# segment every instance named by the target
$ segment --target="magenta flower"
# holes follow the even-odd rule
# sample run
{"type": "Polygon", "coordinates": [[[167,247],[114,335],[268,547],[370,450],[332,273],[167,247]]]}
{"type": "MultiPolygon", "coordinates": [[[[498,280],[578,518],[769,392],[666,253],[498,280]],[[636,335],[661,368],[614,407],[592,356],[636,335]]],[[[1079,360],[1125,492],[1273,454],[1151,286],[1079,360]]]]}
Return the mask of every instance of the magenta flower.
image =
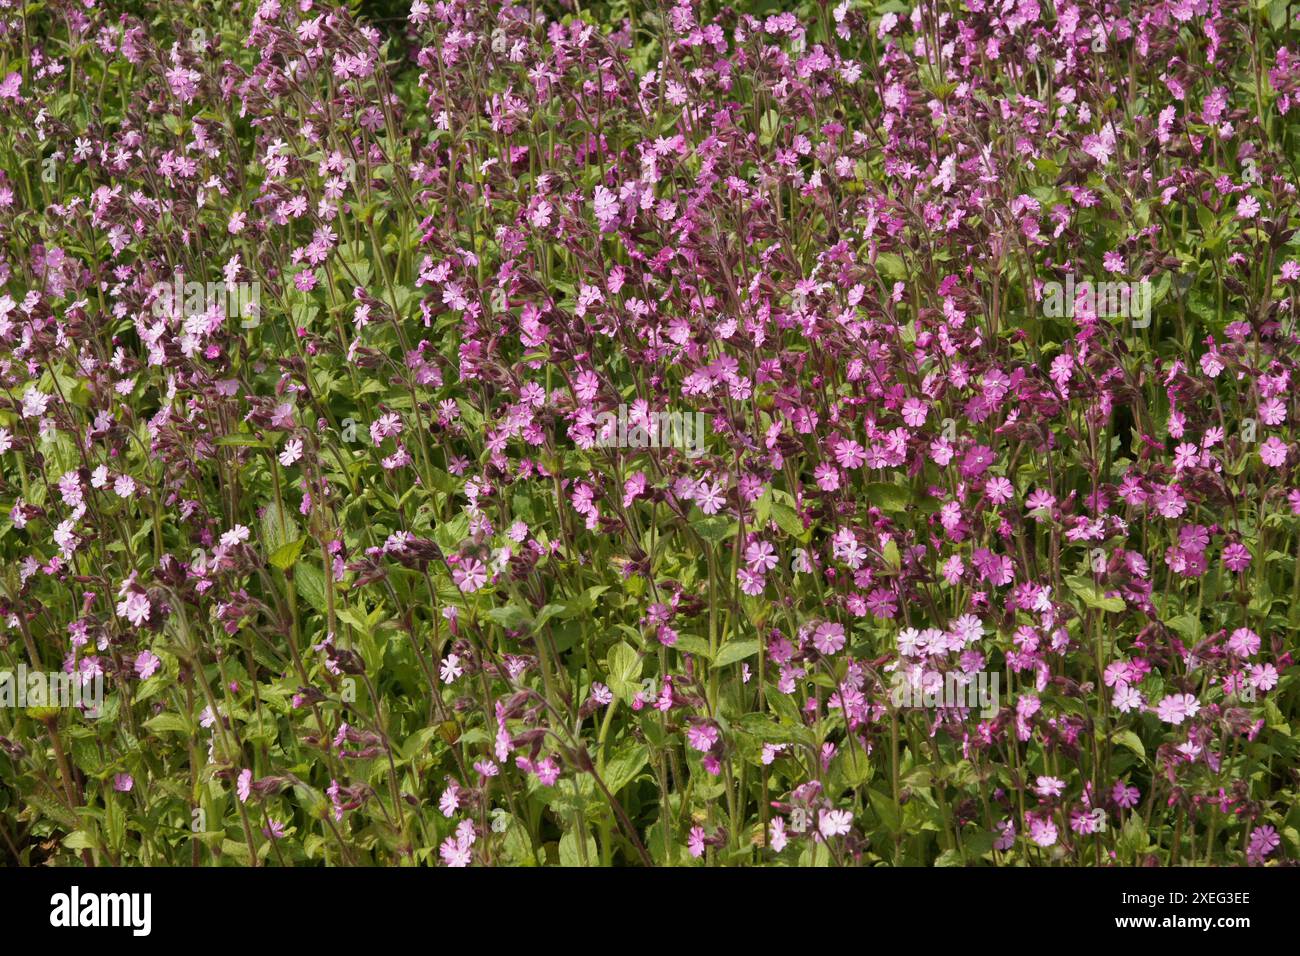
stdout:
{"type": "Polygon", "coordinates": [[[1125,781],[1117,781],[1112,790],[1112,798],[1117,805],[1125,809],[1129,809],[1137,805],[1140,795],[1139,790],[1125,781]]]}
{"type": "Polygon", "coordinates": [[[1261,460],[1270,467],[1280,467],[1285,463],[1288,453],[1288,446],[1275,436],[1268,438],[1261,447],[1259,452],[1261,460]]]}

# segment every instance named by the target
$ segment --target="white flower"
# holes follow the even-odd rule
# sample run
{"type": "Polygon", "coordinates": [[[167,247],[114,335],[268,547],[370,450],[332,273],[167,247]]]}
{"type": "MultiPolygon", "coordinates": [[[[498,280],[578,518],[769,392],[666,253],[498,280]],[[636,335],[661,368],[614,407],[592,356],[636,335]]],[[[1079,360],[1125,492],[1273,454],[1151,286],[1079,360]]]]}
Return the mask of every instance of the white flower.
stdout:
{"type": "Polygon", "coordinates": [[[51,397],[42,393],[33,386],[29,386],[23,397],[23,417],[27,418],[38,417],[44,414],[49,403],[51,397]]]}
{"type": "Polygon", "coordinates": [[[440,674],[441,680],[445,683],[453,683],[463,672],[458,655],[454,654],[449,654],[442,663],[440,669],[440,674]]]}
{"type": "Polygon", "coordinates": [[[781,817],[774,817],[770,822],[771,835],[769,845],[773,851],[779,853],[784,849],[787,844],[784,822],[781,817]]]}
{"type": "Polygon", "coordinates": [[[279,457],[280,464],[284,467],[288,467],[292,465],[301,458],[303,449],[303,442],[299,439],[294,438],[287,441],[279,457]]]}
{"type": "Polygon", "coordinates": [[[220,544],[226,548],[232,548],[242,542],[249,540],[251,533],[247,527],[237,523],[232,529],[224,533],[220,539],[220,544]]]}
{"type": "Polygon", "coordinates": [[[820,815],[819,822],[819,829],[823,837],[828,838],[845,834],[849,832],[853,819],[853,814],[846,810],[823,810],[820,815]]]}

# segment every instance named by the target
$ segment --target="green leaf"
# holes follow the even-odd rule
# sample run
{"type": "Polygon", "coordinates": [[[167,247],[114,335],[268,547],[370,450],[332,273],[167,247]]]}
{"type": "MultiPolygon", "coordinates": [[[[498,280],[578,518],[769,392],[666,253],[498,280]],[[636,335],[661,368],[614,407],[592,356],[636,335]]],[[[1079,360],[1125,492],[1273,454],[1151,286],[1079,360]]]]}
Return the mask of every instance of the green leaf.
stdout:
{"type": "Polygon", "coordinates": [[[815,742],[811,731],[806,726],[779,723],[764,715],[755,713],[750,713],[741,716],[734,724],[742,732],[753,736],[766,743],[799,743],[811,745],[815,742]]]}
{"type": "Polygon", "coordinates": [[[624,642],[619,642],[612,647],[606,657],[608,685],[612,692],[629,704],[640,688],[639,683],[642,671],[642,661],[636,650],[624,642]]]}
{"type": "Polygon", "coordinates": [[[845,787],[851,789],[857,788],[870,780],[872,773],[870,760],[860,747],[849,744],[837,758],[837,763],[842,782],[845,787]]]}
{"type": "Polygon", "coordinates": [[[235,433],[217,437],[214,441],[215,445],[222,447],[232,446],[239,447],[250,447],[268,449],[273,447],[270,442],[260,439],[249,433],[235,433]]]}
{"type": "Polygon", "coordinates": [[[1131,859],[1146,851],[1149,844],[1149,839],[1141,815],[1131,812],[1124,825],[1118,842],[1121,849],[1126,850],[1131,859]]]}
{"type": "Polygon", "coordinates": [[[293,543],[300,537],[299,529],[294,519],[276,502],[271,502],[264,508],[262,520],[262,531],[264,543],[270,554],[274,554],[286,545],[293,543]]]}
{"type": "Polygon", "coordinates": [[[1164,623],[1189,642],[1198,642],[1203,635],[1203,629],[1199,618],[1191,614],[1181,614],[1164,623]]]}
{"type": "Polygon", "coordinates": [[[625,786],[631,783],[646,765],[649,759],[649,749],[643,744],[634,744],[626,746],[617,753],[615,757],[606,764],[602,778],[611,794],[616,794],[625,786]]]}
{"type": "Polygon", "coordinates": [[[750,639],[748,640],[734,640],[729,642],[721,648],[713,662],[715,667],[723,667],[745,659],[759,653],[759,641],[750,639]]]}
{"type": "Polygon", "coordinates": [[[493,812],[493,830],[502,834],[501,848],[504,861],[513,866],[536,866],[538,862],[533,852],[527,831],[518,821],[506,811],[499,808],[493,812]],[[505,818],[504,828],[497,830],[503,825],[497,821],[501,818],[505,818]]]}
{"type": "Polygon", "coordinates": [[[907,269],[903,259],[895,253],[883,252],[877,255],[875,262],[876,269],[882,275],[894,279],[902,279],[906,277],[907,269]]]}
{"type": "Polygon", "coordinates": [[[61,844],[67,849],[76,851],[96,849],[97,844],[85,830],[76,830],[65,837],[61,844]]]}
{"type": "Polygon", "coordinates": [[[553,617],[564,615],[567,610],[566,606],[561,604],[547,604],[539,610],[533,622],[534,629],[540,629],[553,617]]]}
{"type": "Polygon", "coordinates": [[[874,482],[868,484],[866,488],[867,499],[875,506],[887,511],[903,512],[907,510],[911,501],[911,494],[908,488],[885,482],[874,482]]]}
{"type": "Polygon", "coordinates": [[[307,540],[305,537],[300,537],[295,540],[282,545],[274,550],[269,557],[269,562],[275,567],[282,571],[288,571],[295,565],[302,551],[307,540]]]}
{"type": "Polygon", "coordinates": [[[304,562],[299,564],[295,569],[294,576],[295,587],[299,596],[318,612],[323,613],[327,612],[326,585],[324,572],[314,564],[304,562]]]}
{"type": "Polygon", "coordinates": [[[559,842],[559,864],[563,867],[575,867],[597,865],[599,861],[598,847],[590,832],[585,832],[585,865],[582,851],[579,848],[579,830],[569,830],[563,834],[559,842]]]}
{"type": "Polygon", "coordinates": [[[32,793],[21,797],[24,801],[39,810],[42,815],[56,821],[64,827],[70,830],[75,829],[79,822],[77,816],[63,803],[53,800],[38,793],[32,793]]]}
{"type": "Polygon", "coordinates": [[[994,847],[994,839],[993,834],[985,830],[980,830],[963,835],[962,839],[965,861],[969,864],[978,864],[984,855],[992,852],[994,847]]]}
{"type": "Polygon", "coordinates": [[[530,623],[531,617],[528,612],[516,605],[512,604],[505,607],[498,607],[487,610],[487,616],[494,622],[510,630],[522,630],[530,623]]]}
{"type": "Polygon", "coordinates": [[[1100,589],[1092,580],[1080,575],[1072,575],[1065,578],[1067,584],[1070,588],[1088,607],[1113,612],[1122,612],[1126,606],[1122,598],[1116,597],[1105,597],[1100,589]]]}
{"type": "Polygon", "coordinates": [[[680,635],[674,647],[681,653],[687,653],[711,659],[712,653],[707,641],[700,637],[693,635],[680,635]]]}
{"type": "Polygon", "coordinates": [[[1111,738],[1112,742],[1122,745],[1139,755],[1145,762],[1146,756],[1145,748],[1141,740],[1136,733],[1131,730],[1117,730],[1111,734],[1111,738]]]}
{"type": "Polygon", "coordinates": [[[868,792],[872,808],[888,831],[892,833],[899,833],[901,822],[891,798],[877,790],[871,788],[868,792]]]}
{"type": "Polygon", "coordinates": [[[142,723],[144,727],[156,733],[172,732],[190,735],[191,729],[188,722],[178,714],[172,713],[162,713],[142,723]]]}
{"type": "Polygon", "coordinates": [[[774,502],[771,511],[772,518],[783,531],[801,541],[807,541],[811,533],[805,529],[803,522],[792,508],[780,502],[774,502]]]}
{"type": "Polygon", "coordinates": [[[692,520],[692,527],[700,537],[709,542],[715,544],[732,536],[735,532],[736,523],[728,518],[721,516],[712,516],[692,520]]]}

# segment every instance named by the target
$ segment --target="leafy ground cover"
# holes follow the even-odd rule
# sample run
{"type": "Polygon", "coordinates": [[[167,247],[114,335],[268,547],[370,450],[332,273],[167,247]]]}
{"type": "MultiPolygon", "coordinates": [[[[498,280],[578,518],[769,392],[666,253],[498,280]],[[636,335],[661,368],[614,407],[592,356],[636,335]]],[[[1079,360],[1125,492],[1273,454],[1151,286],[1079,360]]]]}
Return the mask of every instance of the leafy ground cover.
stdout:
{"type": "Polygon", "coordinates": [[[489,0],[342,7],[307,1],[177,3],[0,0],[0,673],[0,856],[20,865],[1282,865],[1300,856],[1295,651],[1300,618],[1300,484],[1297,480],[1297,30],[1287,2],[989,0],[954,2],[505,4],[489,0]]]}

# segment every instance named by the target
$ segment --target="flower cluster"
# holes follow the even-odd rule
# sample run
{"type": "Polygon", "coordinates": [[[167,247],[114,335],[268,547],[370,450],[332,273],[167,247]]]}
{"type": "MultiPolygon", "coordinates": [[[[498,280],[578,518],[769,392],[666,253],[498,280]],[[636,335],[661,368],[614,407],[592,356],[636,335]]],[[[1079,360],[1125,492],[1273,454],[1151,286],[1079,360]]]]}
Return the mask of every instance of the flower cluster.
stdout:
{"type": "Polygon", "coordinates": [[[497,0],[412,0],[403,19],[374,19],[319,0],[146,4],[0,1],[0,668],[104,681],[104,708],[0,707],[0,850],[15,863],[544,865],[1279,864],[1300,856],[1296,643],[1300,627],[1300,446],[1297,442],[1300,66],[1286,3],[1231,5],[1212,0],[797,1],[776,13],[706,2],[519,4],[497,0]]]}

